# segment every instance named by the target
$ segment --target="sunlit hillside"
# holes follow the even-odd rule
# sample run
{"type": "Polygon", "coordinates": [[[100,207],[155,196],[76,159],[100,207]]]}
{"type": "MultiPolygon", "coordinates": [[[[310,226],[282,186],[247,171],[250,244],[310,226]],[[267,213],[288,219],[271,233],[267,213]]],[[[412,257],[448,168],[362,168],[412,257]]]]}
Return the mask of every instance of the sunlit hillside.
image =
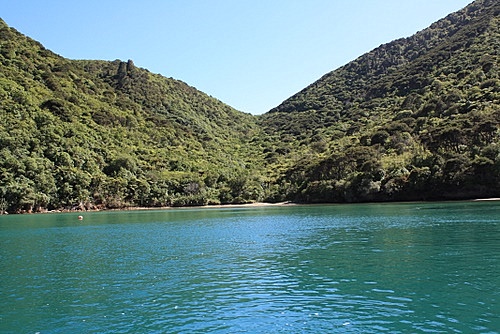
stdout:
{"type": "Polygon", "coordinates": [[[321,78],[264,115],[254,116],[237,110],[183,82],[136,67],[132,61],[70,60],[53,53],[0,20],[0,212],[25,212],[66,209],[122,208],[132,206],[179,206],[254,202],[258,201],[337,202],[463,199],[481,197],[500,197],[500,84],[498,67],[500,2],[492,0],[477,0],[462,10],[451,14],[412,36],[384,44],[321,78]]]}

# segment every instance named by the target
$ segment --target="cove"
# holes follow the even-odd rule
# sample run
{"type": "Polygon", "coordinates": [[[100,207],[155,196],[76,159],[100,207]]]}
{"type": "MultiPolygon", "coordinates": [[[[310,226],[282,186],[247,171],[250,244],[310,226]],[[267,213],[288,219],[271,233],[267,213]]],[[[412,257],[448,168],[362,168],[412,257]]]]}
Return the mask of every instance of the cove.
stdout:
{"type": "Polygon", "coordinates": [[[210,208],[99,212],[83,213],[84,219],[78,220],[79,213],[0,216],[0,333],[368,333],[497,333],[500,327],[498,298],[500,282],[500,201],[485,202],[405,203],[229,208],[210,208]]]}

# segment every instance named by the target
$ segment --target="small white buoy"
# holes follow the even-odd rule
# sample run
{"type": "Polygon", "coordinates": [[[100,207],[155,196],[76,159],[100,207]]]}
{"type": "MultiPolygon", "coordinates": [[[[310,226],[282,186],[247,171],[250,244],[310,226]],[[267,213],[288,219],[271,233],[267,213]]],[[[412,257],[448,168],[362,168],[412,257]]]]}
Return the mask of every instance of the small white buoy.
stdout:
{"type": "Polygon", "coordinates": [[[83,220],[83,216],[79,215],[81,216],[78,216],[78,220],[83,220]]]}

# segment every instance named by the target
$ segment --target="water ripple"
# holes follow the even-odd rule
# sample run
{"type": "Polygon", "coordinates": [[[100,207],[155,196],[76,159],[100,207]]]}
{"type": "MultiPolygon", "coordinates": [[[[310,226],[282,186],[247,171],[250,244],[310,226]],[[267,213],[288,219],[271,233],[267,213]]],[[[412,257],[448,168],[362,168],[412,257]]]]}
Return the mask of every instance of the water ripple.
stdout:
{"type": "Polygon", "coordinates": [[[404,204],[306,207],[248,210],[186,210],[144,213],[145,221],[134,221],[142,214],[102,213],[86,216],[85,225],[72,226],[69,222],[38,227],[3,227],[0,242],[2,282],[0,286],[0,332],[80,333],[162,333],[166,332],[187,333],[368,333],[377,332],[406,333],[410,332],[445,333],[493,332],[499,328],[498,302],[500,238],[498,208],[491,204],[452,205],[449,211],[444,204],[427,211],[427,205],[404,204]]]}

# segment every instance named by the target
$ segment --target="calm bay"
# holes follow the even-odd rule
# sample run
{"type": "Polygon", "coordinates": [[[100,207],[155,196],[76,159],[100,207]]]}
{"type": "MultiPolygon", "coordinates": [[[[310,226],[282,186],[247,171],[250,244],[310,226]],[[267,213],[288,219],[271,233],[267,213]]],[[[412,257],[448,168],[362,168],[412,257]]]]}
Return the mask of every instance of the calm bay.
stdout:
{"type": "Polygon", "coordinates": [[[498,303],[500,280],[500,201],[471,202],[411,203],[203,208],[129,211],[88,212],[80,222],[77,217],[82,213],[72,213],[0,216],[0,333],[382,333],[498,333],[500,329],[500,311],[498,303]]]}

